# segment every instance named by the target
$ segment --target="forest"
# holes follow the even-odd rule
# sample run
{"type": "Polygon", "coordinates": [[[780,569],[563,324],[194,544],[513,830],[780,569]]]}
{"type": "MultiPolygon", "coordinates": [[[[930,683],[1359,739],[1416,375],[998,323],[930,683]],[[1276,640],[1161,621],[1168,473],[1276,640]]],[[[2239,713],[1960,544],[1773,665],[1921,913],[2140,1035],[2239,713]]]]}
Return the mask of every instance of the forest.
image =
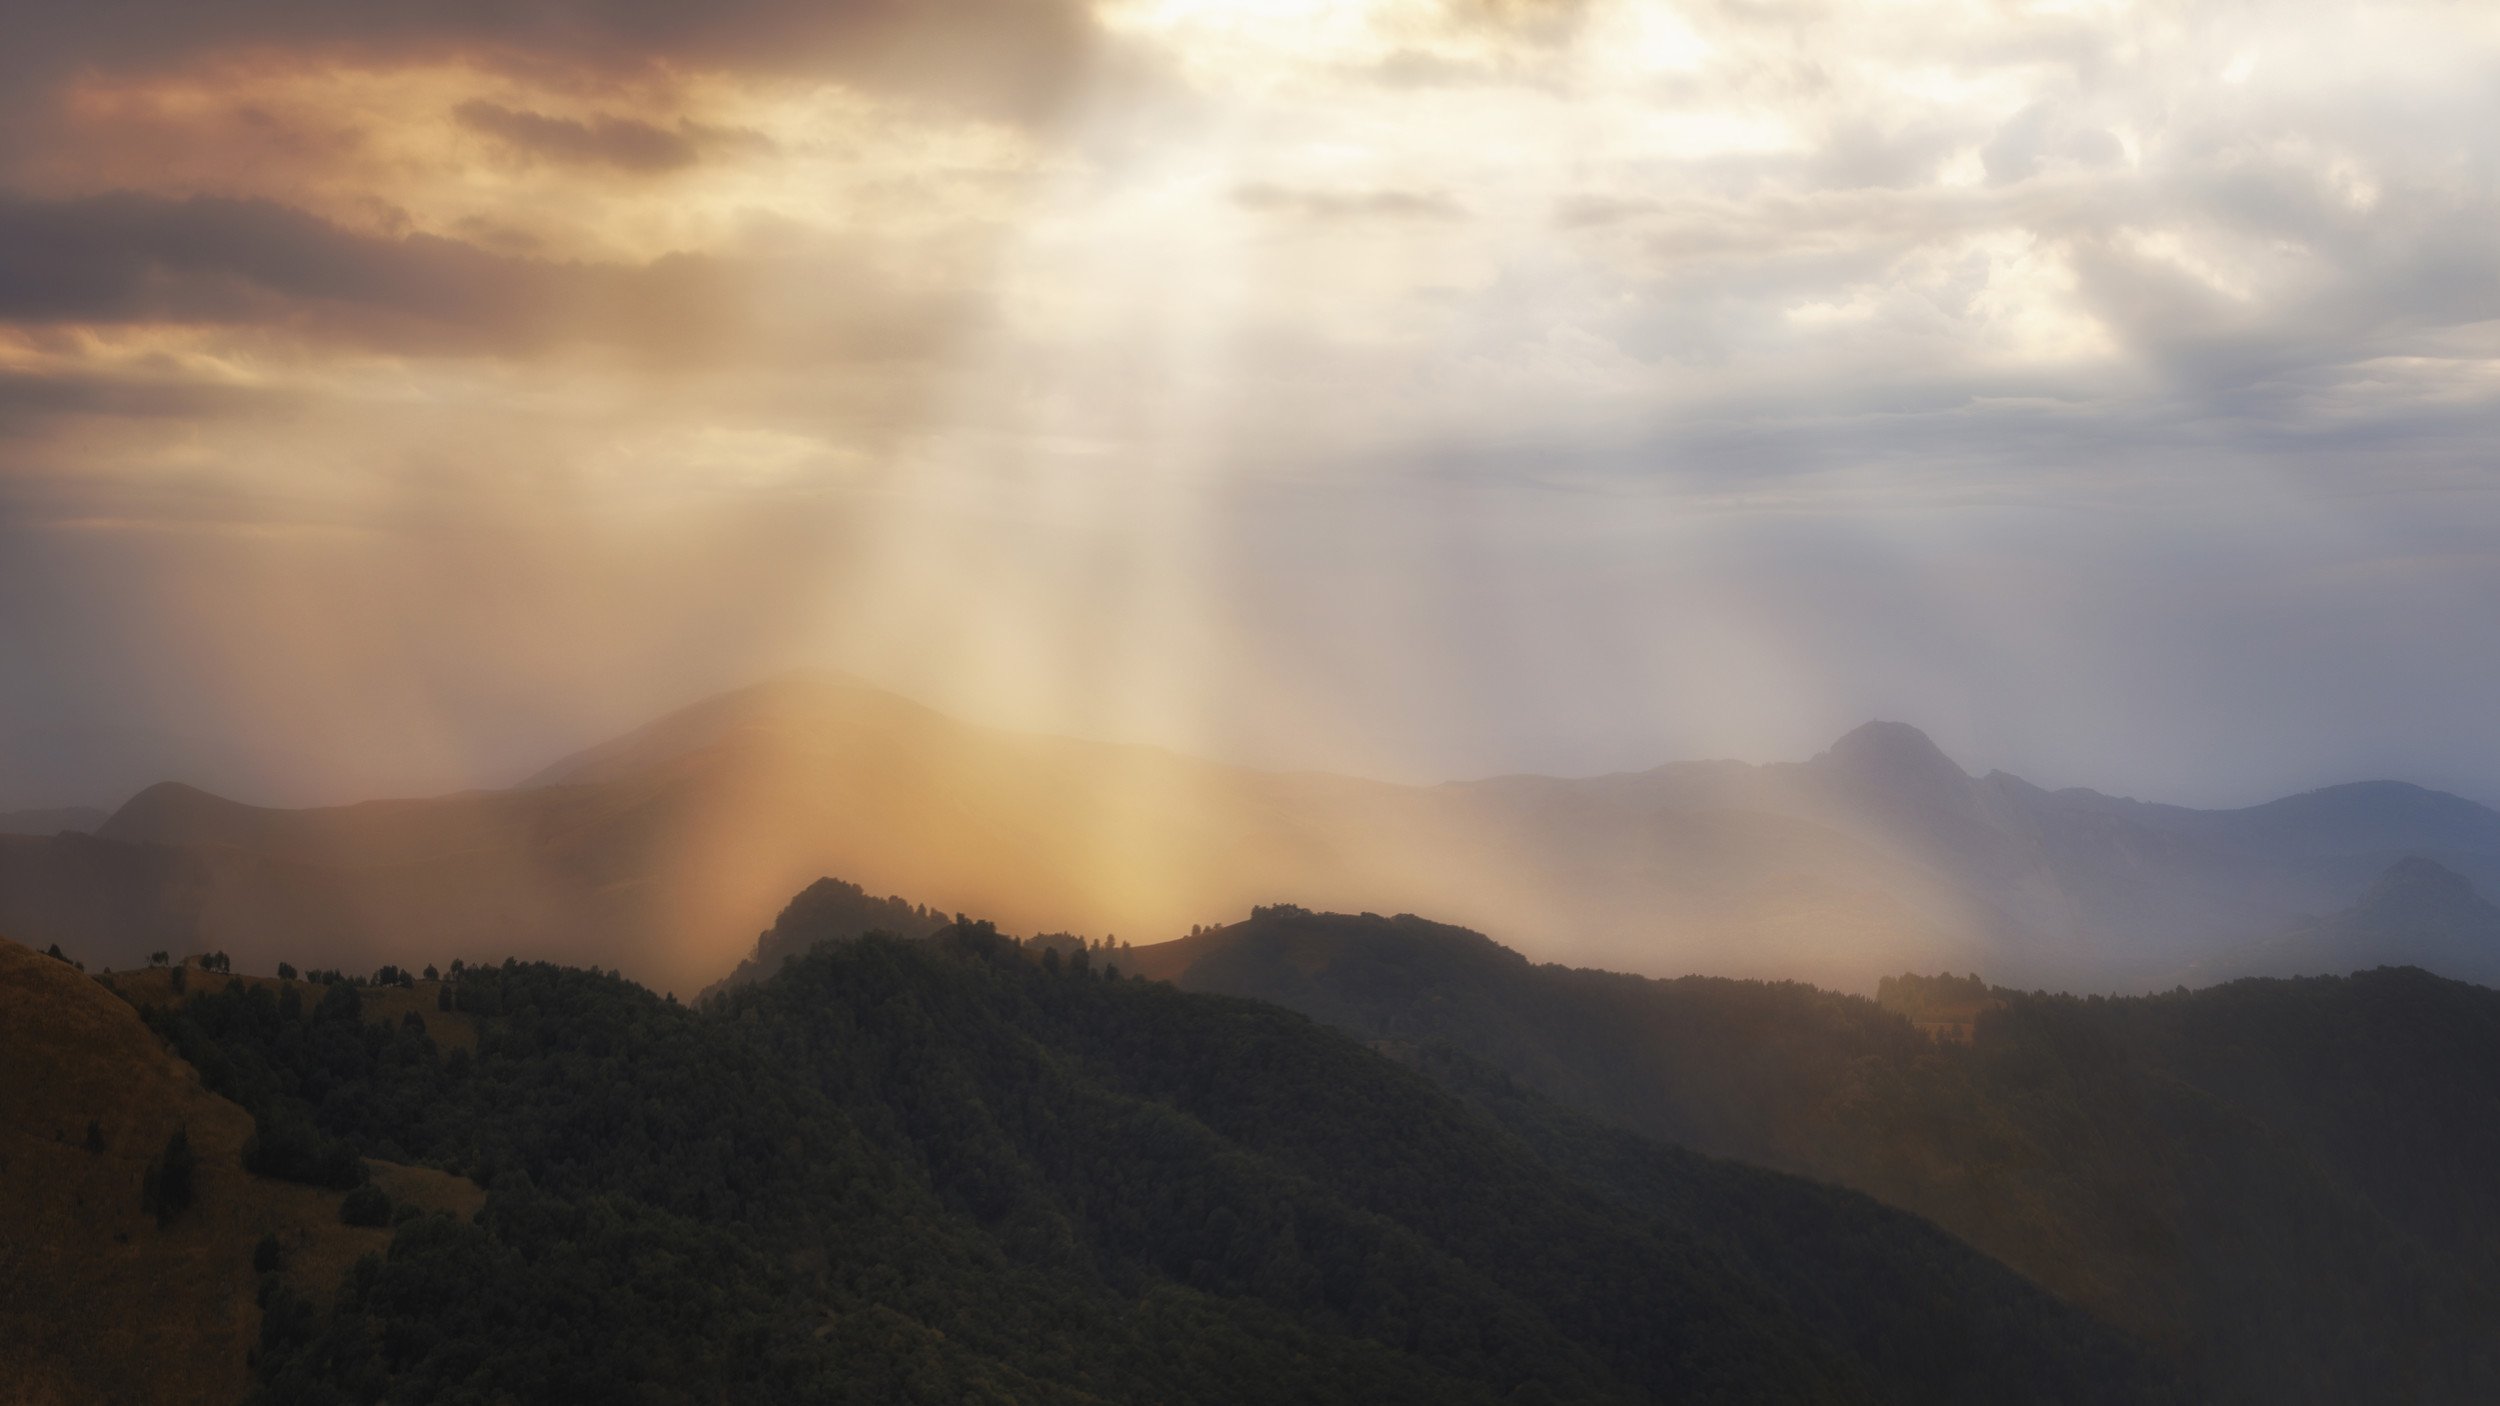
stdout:
{"type": "Polygon", "coordinates": [[[2180,1399],[2168,1364],[1926,1223],[1856,1193],[1648,1142],[1575,1114],[1457,1051],[1381,1051],[1275,1005],[1180,990],[1016,943],[983,924],[954,924],[919,942],[880,937],[818,945],[769,976],[689,1006],[600,972],[538,964],[462,965],[442,989],[477,1029],[476,1048],[441,1049],[419,1019],[367,1020],[356,986],[332,983],[300,1000],[236,979],[150,1016],[211,1085],[252,1112],[267,1171],[332,1184],[343,1154],[441,1167],[487,1187],[484,1209],[468,1221],[397,1207],[389,1253],[360,1262],[330,1302],[303,1297],[271,1274],[255,1370],[263,1403],[771,1401],[2123,1401],[2180,1399]]]}
{"type": "Polygon", "coordinates": [[[2119,998],[2010,991],[1971,975],[1888,979],[1876,1001],[1795,984],[1698,977],[1662,980],[1534,963],[1478,934],[1416,918],[1330,915],[1277,906],[1244,923],[1137,953],[1137,962],[1190,988],[1272,1000],[1422,1061],[1451,1058],[1492,1070],[1579,1112],[1646,1137],[1848,1186],[1923,1216],[2121,1328],[2174,1364],[2201,1400],[2337,1403],[2378,1399],[2473,1402],[2500,1399],[2500,992],[2402,967],[2119,998]]]}

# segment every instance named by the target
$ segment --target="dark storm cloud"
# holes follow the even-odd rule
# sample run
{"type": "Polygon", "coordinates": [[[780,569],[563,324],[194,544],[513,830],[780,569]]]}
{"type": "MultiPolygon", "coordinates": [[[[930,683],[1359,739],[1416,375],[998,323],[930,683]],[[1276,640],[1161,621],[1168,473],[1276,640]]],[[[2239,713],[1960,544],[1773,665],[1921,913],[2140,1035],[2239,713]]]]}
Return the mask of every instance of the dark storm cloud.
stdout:
{"type": "Polygon", "coordinates": [[[674,254],[641,264],[607,264],[522,257],[432,235],[386,237],[357,232],[274,202],[206,197],[174,199],[125,192],[53,202],[0,192],[0,322],[38,327],[59,324],[260,326],[298,337],[407,351],[522,353],[571,342],[634,347],[668,360],[726,351],[845,360],[908,357],[928,351],[961,309],[945,298],[923,299],[888,290],[866,269],[818,255],[802,267],[739,257],[674,254]]]}
{"type": "Polygon", "coordinates": [[[1096,35],[1090,15],[1080,0],[711,0],[514,0],[510,3],[404,0],[400,3],[339,3],[335,0],[84,0],[12,6],[0,63],[0,82],[24,91],[86,68],[147,68],[214,54],[262,50],[327,51],[380,61],[448,57],[621,71],[656,67],[833,75],[883,90],[925,97],[1025,120],[1053,111],[1079,77],[1096,35]]]}

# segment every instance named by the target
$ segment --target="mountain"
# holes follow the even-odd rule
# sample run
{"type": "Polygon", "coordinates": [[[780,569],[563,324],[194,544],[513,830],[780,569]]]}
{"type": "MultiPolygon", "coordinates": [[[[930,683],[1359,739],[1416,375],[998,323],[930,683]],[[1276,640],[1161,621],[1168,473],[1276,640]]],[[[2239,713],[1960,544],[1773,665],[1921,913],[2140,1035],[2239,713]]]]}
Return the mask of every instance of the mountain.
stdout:
{"type": "Polygon", "coordinates": [[[828,872],[949,911],[987,912],[1012,929],[1157,939],[1279,897],[1341,911],[1431,910],[1560,960],[1659,974],[1699,969],[1868,990],[1888,971],[1978,966],[2023,983],[2146,989],[2184,967],[2352,904],[2392,860],[2419,854],[2484,883],[2500,882],[2500,815],[2452,796],[2386,782],[2339,788],[2239,811],[2194,811],[1967,774],[1912,726],[1873,722],[1805,763],[1696,762],[1577,780],[1522,775],[1426,787],[1225,766],[1151,748],[986,730],[851,681],[802,677],[719,696],[559,762],[514,789],[306,810],[259,809],[174,783],[141,791],[92,835],[0,836],[0,927],[100,964],[129,964],[145,951],[222,949],[260,968],[282,960],[357,968],[500,951],[621,969],[666,990],[696,992],[733,969],[790,894],[828,872]]]}
{"type": "Polygon", "coordinates": [[[271,1403],[340,1399],[1155,1402],[2124,1401],[2168,1399],[2162,1375],[2116,1334],[1924,1223],[1852,1193],[1648,1143],[1582,1119],[1472,1065],[1418,1071],[1283,1009],[1123,978],[1004,939],[982,923],[907,942],[878,938],[824,944],[698,1008],[601,973],[519,962],[465,969],[441,989],[476,1039],[447,1053],[420,1023],[370,1021],[370,990],[338,984],[297,1003],[244,979],[153,1009],[155,1028],[257,1124],[474,1177],[489,1189],[475,1216],[415,1215],[329,1301],[272,1293],[255,1370],[271,1403]]]}
{"type": "Polygon", "coordinates": [[[2500,909],[2480,896],[2468,880],[2435,861],[2416,856],[2391,864],[2353,907],[2264,942],[2250,945],[2189,969],[2187,980],[2206,981],[2242,976],[2286,976],[2345,973],[2378,967],[2409,966],[2489,987],[2500,987],[2500,909]]]}
{"type": "Polygon", "coordinates": [[[17,835],[48,835],[64,832],[88,833],[100,827],[109,817],[109,812],[90,807],[61,807],[47,809],[21,810],[0,812],[0,834],[17,835]]]}
{"type": "Polygon", "coordinates": [[[1120,955],[1124,967],[1192,989],[1274,1001],[1391,1049],[1455,1051],[1569,1107],[1649,1137],[1837,1183],[1925,1216],[2061,1295],[2176,1353],[2201,1399],[2260,1402],[2500,1400],[2500,993],[2403,969],[2293,982],[2248,981],[2190,994],[2084,1000],[1990,988],[1976,978],[1888,980],[1883,1004],[1799,985],[1695,977],[1659,980],[1534,963],[1478,934],[1410,917],[1324,915],[1279,904],[1242,922],[1120,955]],[[1911,1020],[1963,1038],[1933,1039],[1911,1020]]]}

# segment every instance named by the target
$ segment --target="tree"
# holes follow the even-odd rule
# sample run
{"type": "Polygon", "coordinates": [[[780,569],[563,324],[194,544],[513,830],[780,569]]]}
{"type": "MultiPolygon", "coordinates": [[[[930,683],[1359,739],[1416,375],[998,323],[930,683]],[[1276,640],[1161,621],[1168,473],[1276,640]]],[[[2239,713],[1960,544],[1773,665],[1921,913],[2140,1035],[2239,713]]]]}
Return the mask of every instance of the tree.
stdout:
{"type": "Polygon", "coordinates": [[[351,1191],[341,1200],[340,1215],[342,1223],[353,1226],[377,1227],[389,1224],[393,1207],[390,1197],[378,1187],[368,1183],[351,1191]]]}
{"type": "Polygon", "coordinates": [[[178,1125],[159,1157],[149,1166],[143,1178],[142,1209],[155,1216],[161,1229],[193,1202],[195,1159],[187,1140],[187,1126],[178,1125]]]}
{"type": "Polygon", "coordinates": [[[165,966],[169,964],[169,953],[163,949],[150,953],[148,959],[150,966],[165,966]]]}
{"type": "Polygon", "coordinates": [[[169,975],[169,985],[172,992],[182,995],[187,989],[187,966],[176,965],[171,968],[169,975]]]}
{"type": "Polygon", "coordinates": [[[446,983],[437,987],[437,1009],[441,1011],[450,1011],[454,1009],[453,994],[451,986],[446,983]]]}
{"type": "Polygon", "coordinates": [[[423,979],[429,982],[439,981],[440,977],[438,970],[435,965],[429,963],[423,970],[423,979]]]}
{"type": "Polygon", "coordinates": [[[282,980],[293,981],[298,977],[298,970],[290,963],[282,961],[277,964],[277,974],[282,980]]]}
{"type": "Polygon", "coordinates": [[[255,1246],[252,1263],[255,1273],[266,1274],[276,1271],[281,1266],[282,1248],[275,1234],[271,1232],[263,1235],[255,1246]]]}
{"type": "Polygon", "coordinates": [[[90,1153],[102,1153],[106,1148],[106,1143],[98,1120],[90,1119],[86,1131],[84,1146],[90,1153]]]}
{"type": "Polygon", "coordinates": [[[51,958],[65,962],[68,960],[56,942],[47,948],[45,955],[51,958]]]}

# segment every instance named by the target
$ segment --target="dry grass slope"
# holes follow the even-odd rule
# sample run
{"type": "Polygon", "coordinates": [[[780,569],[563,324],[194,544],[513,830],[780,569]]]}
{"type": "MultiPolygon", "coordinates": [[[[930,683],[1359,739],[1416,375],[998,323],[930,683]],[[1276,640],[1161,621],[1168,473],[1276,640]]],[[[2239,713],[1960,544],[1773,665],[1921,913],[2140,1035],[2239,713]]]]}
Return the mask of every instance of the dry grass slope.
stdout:
{"type": "MultiPolygon", "coordinates": [[[[233,1403],[248,1389],[248,1354],[259,1330],[252,1252],[263,1234],[275,1234],[285,1248],[285,1273],[307,1292],[327,1292],[358,1256],[385,1248],[388,1232],[340,1225],[337,1193],[250,1176],[239,1161],[252,1121],[242,1108],[204,1089],[195,1070],[163,1049],[129,1003],[67,965],[0,939],[0,1158],[0,1395],[27,1406],[101,1402],[233,1403]],[[162,1229],[141,1208],[142,1178],[177,1127],[185,1127],[197,1160],[195,1203],[162,1229]],[[92,1122],[102,1150],[87,1146],[92,1122]]],[[[430,1170],[375,1165],[375,1179],[396,1199],[468,1215],[483,1197],[472,1184],[430,1170]]]]}

